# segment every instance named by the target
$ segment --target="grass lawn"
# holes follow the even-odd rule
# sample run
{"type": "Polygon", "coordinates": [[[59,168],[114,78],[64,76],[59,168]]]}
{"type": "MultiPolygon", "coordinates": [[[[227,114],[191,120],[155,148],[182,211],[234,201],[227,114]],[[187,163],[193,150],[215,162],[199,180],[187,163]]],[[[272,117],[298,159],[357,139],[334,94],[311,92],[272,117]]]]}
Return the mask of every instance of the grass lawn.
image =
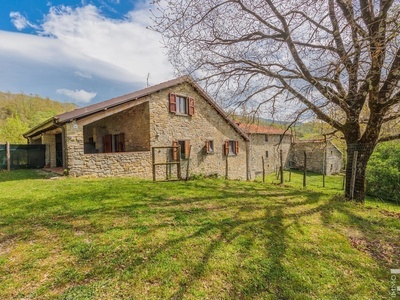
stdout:
{"type": "Polygon", "coordinates": [[[320,188],[318,176],[310,177],[308,189],[301,188],[301,175],[292,173],[292,181],[282,186],[270,183],[277,180],[270,175],[266,183],[229,181],[218,179],[202,179],[185,182],[154,182],[120,178],[97,179],[71,178],[50,179],[42,171],[2,171],[0,175],[0,299],[385,299],[389,299],[390,268],[400,268],[400,206],[370,199],[363,205],[342,201],[341,177],[328,177],[326,189],[320,188]]]}

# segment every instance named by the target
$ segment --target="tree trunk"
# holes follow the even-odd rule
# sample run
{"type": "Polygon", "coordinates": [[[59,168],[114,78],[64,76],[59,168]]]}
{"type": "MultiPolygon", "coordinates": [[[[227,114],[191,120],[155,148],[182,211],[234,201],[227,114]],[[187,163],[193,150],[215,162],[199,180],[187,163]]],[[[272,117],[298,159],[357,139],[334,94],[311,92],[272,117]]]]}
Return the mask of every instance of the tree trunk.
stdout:
{"type": "Polygon", "coordinates": [[[363,203],[365,199],[366,193],[366,168],[370,157],[374,149],[374,144],[347,144],[347,149],[346,180],[345,195],[347,199],[354,200],[363,203]]]}

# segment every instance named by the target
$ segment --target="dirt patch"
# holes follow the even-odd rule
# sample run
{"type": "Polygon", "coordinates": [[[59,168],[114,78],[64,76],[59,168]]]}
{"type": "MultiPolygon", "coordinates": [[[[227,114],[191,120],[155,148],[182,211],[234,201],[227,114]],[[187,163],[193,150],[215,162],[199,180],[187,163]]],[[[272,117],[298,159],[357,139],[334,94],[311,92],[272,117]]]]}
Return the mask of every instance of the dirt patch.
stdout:
{"type": "Polygon", "coordinates": [[[391,243],[386,241],[382,241],[376,240],[370,241],[363,237],[350,237],[350,242],[353,247],[362,252],[367,253],[376,259],[382,261],[386,264],[391,265],[398,262],[397,259],[400,255],[400,248],[395,243],[391,243]]]}
{"type": "Polygon", "coordinates": [[[392,212],[384,210],[380,210],[380,214],[381,213],[386,216],[392,217],[400,219],[400,213],[396,212],[392,212]]]}

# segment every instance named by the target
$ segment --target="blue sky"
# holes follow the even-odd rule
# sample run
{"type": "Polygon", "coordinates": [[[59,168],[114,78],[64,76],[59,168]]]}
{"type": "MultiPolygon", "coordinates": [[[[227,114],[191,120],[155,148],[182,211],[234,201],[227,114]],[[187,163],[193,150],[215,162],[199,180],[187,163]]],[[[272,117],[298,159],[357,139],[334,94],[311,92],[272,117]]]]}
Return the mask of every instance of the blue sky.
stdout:
{"type": "Polygon", "coordinates": [[[82,106],[101,101],[143,88],[148,84],[154,84],[173,78],[173,71],[164,54],[159,34],[145,28],[151,24],[150,0],[86,0],[76,1],[2,0],[0,6],[0,68],[0,90],[6,92],[33,94],[64,102],[73,102],[82,106]]]}

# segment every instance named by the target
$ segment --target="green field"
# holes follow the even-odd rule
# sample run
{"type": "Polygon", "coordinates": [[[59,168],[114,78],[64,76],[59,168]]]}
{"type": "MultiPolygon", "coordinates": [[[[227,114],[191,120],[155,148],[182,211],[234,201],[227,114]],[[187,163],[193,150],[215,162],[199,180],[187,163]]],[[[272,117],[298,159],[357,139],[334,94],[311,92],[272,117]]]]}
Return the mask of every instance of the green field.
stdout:
{"type": "Polygon", "coordinates": [[[344,201],[341,195],[342,177],[327,177],[327,188],[323,189],[320,176],[310,175],[307,190],[301,187],[301,175],[292,173],[292,181],[282,186],[275,184],[277,178],[270,174],[265,183],[230,181],[219,179],[201,179],[184,182],[154,182],[124,178],[93,179],[61,177],[55,180],[40,171],[0,171],[0,299],[389,299],[390,268],[400,268],[400,207],[389,203],[368,199],[364,205],[344,201]]]}

